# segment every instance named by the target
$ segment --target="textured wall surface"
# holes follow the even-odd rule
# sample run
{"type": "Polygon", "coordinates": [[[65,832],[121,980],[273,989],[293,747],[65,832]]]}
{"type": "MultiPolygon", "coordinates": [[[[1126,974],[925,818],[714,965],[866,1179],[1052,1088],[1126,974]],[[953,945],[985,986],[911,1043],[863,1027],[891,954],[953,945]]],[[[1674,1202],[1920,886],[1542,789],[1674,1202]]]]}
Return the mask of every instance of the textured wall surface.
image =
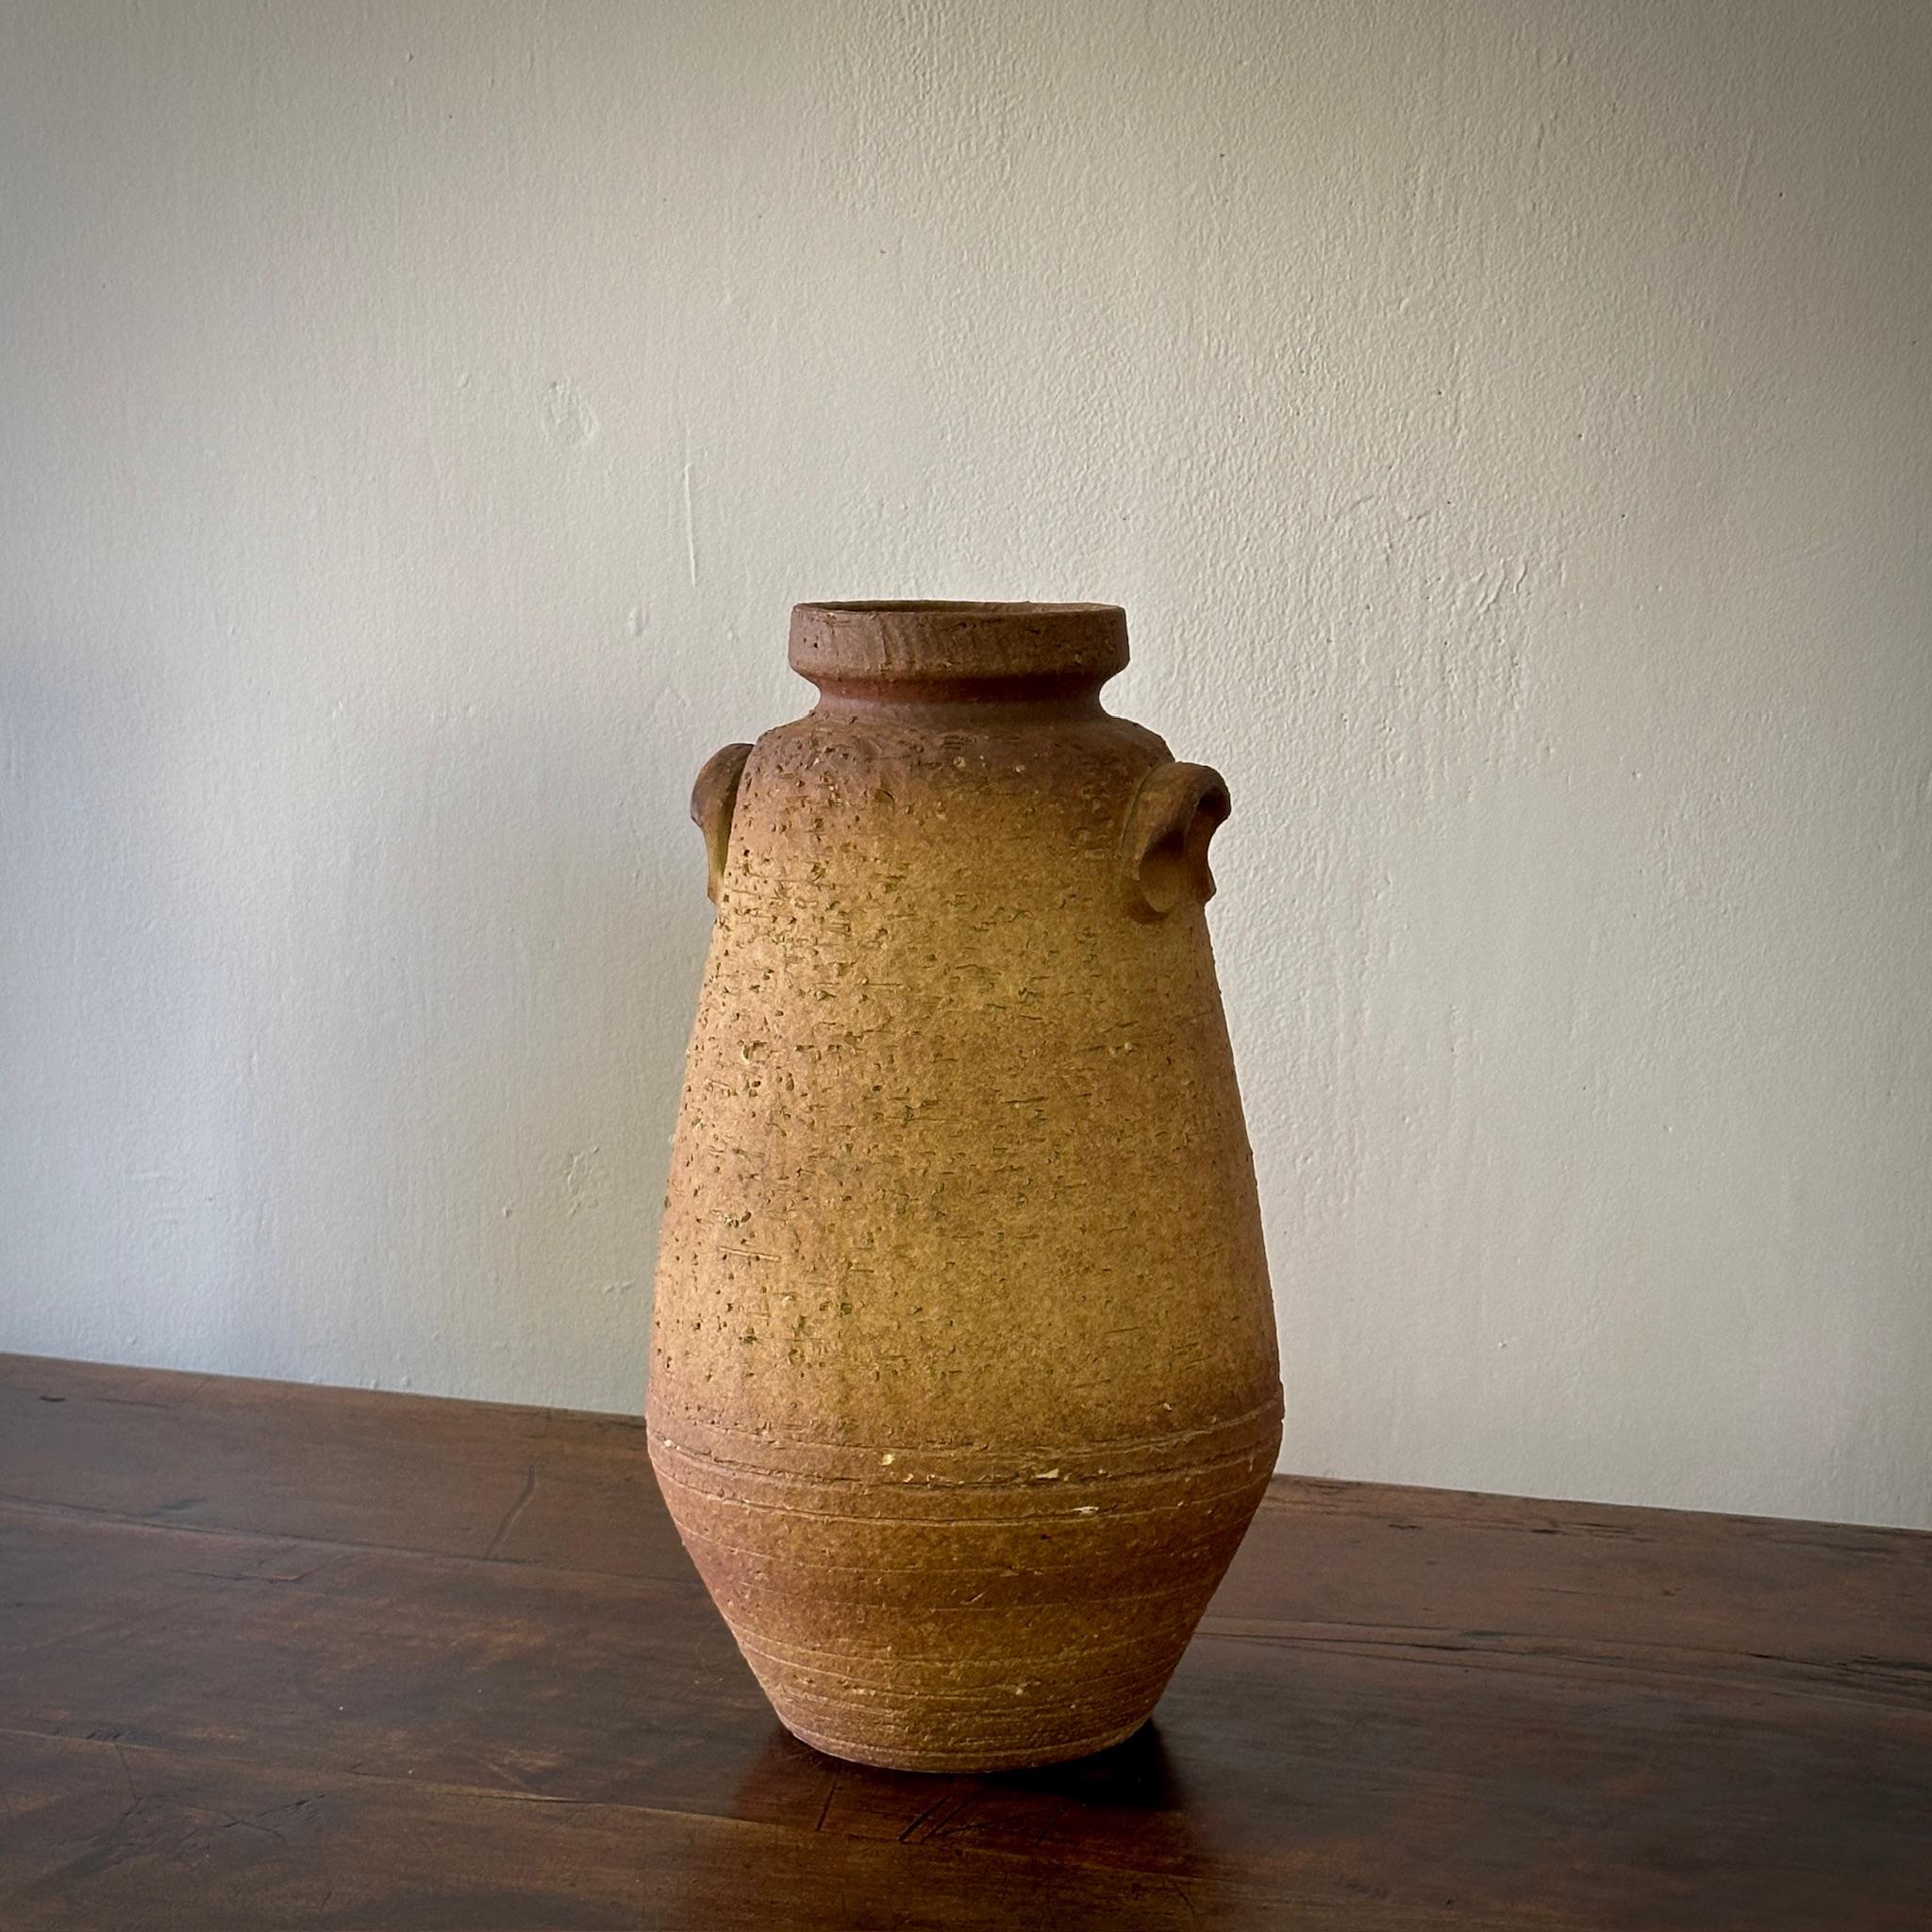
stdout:
{"type": "Polygon", "coordinates": [[[0,25],[0,1347],[635,1409],[668,1136],[709,912],[685,794],[701,758],[803,708],[782,658],[788,606],[805,596],[1098,597],[1129,607],[1138,658],[1115,703],[1232,780],[1213,920],[1256,1145],[1279,1300],[1293,1469],[1572,1495],[1932,1524],[1932,8],[1900,4],[1269,0],[1211,4],[313,5],[40,0],[0,25]]]}

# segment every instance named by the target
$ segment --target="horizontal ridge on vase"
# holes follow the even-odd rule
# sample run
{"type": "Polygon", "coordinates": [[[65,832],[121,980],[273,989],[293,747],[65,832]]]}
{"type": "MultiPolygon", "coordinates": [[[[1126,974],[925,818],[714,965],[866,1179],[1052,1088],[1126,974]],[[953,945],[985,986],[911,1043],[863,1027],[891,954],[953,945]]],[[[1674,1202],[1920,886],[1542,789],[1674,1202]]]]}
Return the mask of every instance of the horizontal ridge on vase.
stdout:
{"type": "Polygon", "coordinates": [[[717,908],[677,1121],[658,1270],[648,1419],[649,1454],[687,1549],[779,1718],[798,1738],[835,1756],[898,1769],[959,1772],[1048,1764],[1119,1742],[1148,1718],[1260,1500],[1279,1445],[1282,1395],[1254,1174],[1205,918],[1210,838],[1230,808],[1222,778],[1101,707],[1100,687],[1127,662],[1124,612],[1108,605],[803,604],[791,618],[790,663],[820,691],[810,713],[712,758],[692,792],[717,908]]]}

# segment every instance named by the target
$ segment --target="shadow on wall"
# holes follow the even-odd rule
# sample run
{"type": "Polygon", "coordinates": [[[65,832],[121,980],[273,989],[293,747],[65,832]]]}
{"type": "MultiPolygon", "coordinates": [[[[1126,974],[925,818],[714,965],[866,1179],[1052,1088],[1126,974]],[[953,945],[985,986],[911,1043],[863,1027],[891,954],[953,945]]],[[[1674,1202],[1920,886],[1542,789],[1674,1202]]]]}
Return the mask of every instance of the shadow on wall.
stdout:
{"type": "MultiPolygon", "coordinates": [[[[685,823],[684,797],[696,761],[647,740],[627,771],[606,735],[567,702],[510,716],[432,718],[426,742],[406,732],[383,762],[412,774],[365,905],[341,908],[341,933],[368,979],[318,1004],[323,1027],[308,1034],[308,1070],[333,1099],[325,1115],[346,1148],[364,1120],[379,1126],[315,1207],[346,1202],[365,1266],[417,1306],[394,1311],[396,1349],[423,1350],[421,1375],[456,1391],[636,1410],[641,1400],[657,1226],[691,1011],[711,922],[698,834],[685,823]]],[[[291,1291],[290,1324],[355,1301],[341,1282],[307,1279],[291,1291]]],[[[385,1337],[312,1335],[302,1352],[383,1361],[385,1337]]],[[[341,1231],[317,1228],[323,1252],[345,1267],[341,1231]]],[[[306,1260],[300,1242],[284,1257],[292,1269],[306,1260]]]]}
{"type": "Polygon", "coordinates": [[[693,758],[665,744],[678,724],[647,701],[613,720],[554,676],[512,705],[416,700],[388,685],[348,698],[304,686],[172,692],[24,681],[9,694],[16,798],[8,810],[8,1066],[0,1347],[635,1410],[641,1399],[656,1228],[686,1036],[709,924],[700,840],[683,819],[693,758]]]}
{"type": "Polygon", "coordinates": [[[225,1346],[230,1323],[245,1325],[250,1256],[242,1205],[257,1194],[255,1157],[234,1085],[208,1077],[219,972],[174,883],[181,863],[167,846],[168,724],[137,678],[82,681],[19,654],[0,671],[0,1348],[141,1360],[165,1326],[176,1359],[192,1362],[225,1346]]]}

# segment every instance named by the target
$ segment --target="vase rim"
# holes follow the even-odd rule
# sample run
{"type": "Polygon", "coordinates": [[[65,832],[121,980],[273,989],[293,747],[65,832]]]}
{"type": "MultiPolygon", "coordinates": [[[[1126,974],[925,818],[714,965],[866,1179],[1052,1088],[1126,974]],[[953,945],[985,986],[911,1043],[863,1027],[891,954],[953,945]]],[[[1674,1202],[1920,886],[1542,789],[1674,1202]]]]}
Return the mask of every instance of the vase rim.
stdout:
{"type": "Polygon", "coordinates": [[[887,686],[1008,687],[1041,681],[1070,689],[1096,689],[1128,663],[1125,614],[1122,607],[1096,603],[1012,603],[917,600],[870,600],[801,603],[791,612],[789,658],[791,668],[823,689],[887,686]]]}

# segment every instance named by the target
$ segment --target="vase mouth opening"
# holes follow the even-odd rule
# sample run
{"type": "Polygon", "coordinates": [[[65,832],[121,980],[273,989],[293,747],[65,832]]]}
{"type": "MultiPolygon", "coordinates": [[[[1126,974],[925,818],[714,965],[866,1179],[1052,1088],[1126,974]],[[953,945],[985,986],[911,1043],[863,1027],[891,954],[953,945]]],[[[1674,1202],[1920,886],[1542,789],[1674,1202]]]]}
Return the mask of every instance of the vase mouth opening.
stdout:
{"type": "Polygon", "coordinates": [[[1124,610],[1104,604],[1069,604],[870,600],[807,603],[793,608],[788,658],[792,669],[828,693],[869,693],[908,699],[1094,692],[1129,661],[1124,610]]]}

